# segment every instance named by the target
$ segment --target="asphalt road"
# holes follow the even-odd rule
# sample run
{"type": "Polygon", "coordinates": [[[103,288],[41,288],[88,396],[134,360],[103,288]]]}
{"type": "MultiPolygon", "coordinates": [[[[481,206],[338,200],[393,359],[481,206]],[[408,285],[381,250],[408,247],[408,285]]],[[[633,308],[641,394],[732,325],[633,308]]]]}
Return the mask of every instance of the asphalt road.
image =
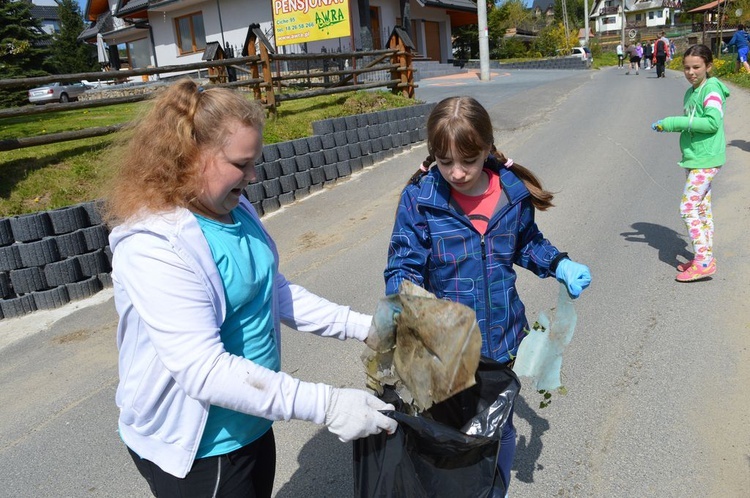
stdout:
{"type": "MultiPolygon", "coordinates": [[[[677,134],[655,134],[648,125],[656,119],[681,112],[681,96],[688,85],[680,73],[669,71],[663,80],[644,70],[638,77],[613,68],[599,71],[514,71],[492,74],[491,82],[479,82],[475,75],[421,80],[416,97],[431,102],[456,93],[474,95],[488,108],[496,124],[496,145],[518,162],[533,169],[556,195],[556,207],[536,218],[548,239],[590,267],[595,281],[576,303],[579,323],[562,365],[568,395],[555,395],[550,406],[539,409],[540,395],[526,388],[515,409],[519,440],[510,493],[514,497],[741,497],[750,489],[750,420],[745,386],[750,380],[750,316],[748,303],[750,200],[748,165],[750,127],[742,110],[750,108],[749,93],[735,88],[727,114],[728,163],[714,182],[715,240],[718,272],[712,280],[688,284],[674,282],[676,261],[690,254],[677,209],[685,175],[676,165],[679,155],[677,134]]],[[[107,291],[89,300],[46,313],[0,322],[0,495],[18,497],[146,497],[149,491],[131,463],[117,435],[114,396],[117,379],[114,331],[116,316],[107,291]]],[[[382,268],[399,190],[426,154],[423,144],[365,170],[351,178],[263,219],[280,247],[282,272],[290,279],[330,299],[370,313],[383,292],[382,268]]],[[[275,423],[278,452],[275,497],[350,497],[352,488],[351,448],[320,427],[304,422],[275,423]]],[[[327,340],[285,330],[282,353],[284,370],[301,378],[340,386],[363,387],[362,344],[327,340]]],[[[519,275],[519,288],[531,320],[554,304],[558,286],[552,279],[541,280],[526,272],[519,275]]]]}

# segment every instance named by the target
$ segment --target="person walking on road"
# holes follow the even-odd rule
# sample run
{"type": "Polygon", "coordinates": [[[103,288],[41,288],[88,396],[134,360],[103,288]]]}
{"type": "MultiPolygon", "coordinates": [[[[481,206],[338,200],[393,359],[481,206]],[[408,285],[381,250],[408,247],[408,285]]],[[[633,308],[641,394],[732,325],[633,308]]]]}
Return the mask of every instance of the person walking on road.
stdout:
{"type": "Polygon", "coordinates": [[[629,70],[624,74],[629,75],[631,70],[635,70],[635,74],[639,75],[640,59],[637,48],[635,44],[631,44],[626,47],[626,54],[628,58],[629,62],[629,70]]]}
{"type": "Polygon", "coordinates": [[[652,66],[653,49],[653,45],[650,41],[646,41],[643,45],[643,58],[642,58],[644,65],[644,70],[650,70],[652,66]]]}
{"type": "Polygon", "coordinates": [[[665,77],[665,66],[669,51],[669,42],[665,35],[664,30],[660,34],[660,38],[656,40],[655,44],[654,53],[656,68],[657,78],[661,78],[665,77]]]}
{"type": "Polygon", "coordinates": [[[736,73],[740,71],[741,67],[744,67],[750,74],[750,65],[748,62],[748,53],[750,46],[750,36],[745,29],[744,24],[739,24],[736,31],[732,37],[724,50],[725,53],[728,52],[730,46],[736,46],[737,48],[736,73]]]}
{"type": "Polygon", "coordinates": [[[343,442],[396,428],[396,422],[377,411],[394,408],[367,392],[301,381],[281,371],[281,323],[301,331],[341,339],[354,338],[368,342],[373,335],[372,317],[328,301],[287,280],[279,271],[279,259],[274,243],[251,204],[242,196],[247,183],[256,180],[255,163],[262,154],[263,107],[232,89],[216,88],[204,90],[187,78],[160,92],[146,116],[136,122],[131,138],[122,148],[122,160],[117,162],[106,205],[106,218],[113,229],[109,237],[113,255],[114,300],[118,315],[119,383],[115,398],[120,411],[119,432],[135,464],[156,497],[271,497],[274,479],[276,454],[272,423],[276,420],[301,419],[324,425],[343,442]]]}
{"type": "MultiPolygon", "coordinates": [[[[575,298],[590,285],[591,277],[587,266],[575,262],[545,239],[534,221],[534,211],[551,208],[553,195],[544,189],[533,173],[495,150],[492,121],[486,109],[473,97],[446,98],[435,106],[427,120],[427,137],[428,157],[403,190],[397,210],[384,274],[387,294],[396,294],[402,282],[407,280],[423,287],[440,298],[464,304],[474,309],[482,337],[482,354],[504,364],[512,362],[529,327],[524,308],[515,286],[516,278],[515,265],[529,270],[543,278],[554,276],[565,284],[570,295],[575,298]]],[[[498,467],[507,490],[516,445],[512,411],[501,438],[498,467]]]]}
{"type": "Polygon", "coordinates": [[[683,159],[678,163],[685,169],[687,177],[680,206],[680,212],[687,228],[694,255],[694,260],[677,265],[678,274],[676,280],[682,282],[701,280],[715,274],[717,266],[713,251],[714,224],[711,205],[711,183],[725,161],[725,150],[724,117],[726,100],[730,93],[726,86],[716,78],[708,75],[712,67],[713,56],[711,51],[706,45],[693,45],[684,53],[683,60],[685,77],[691,85],[684,97],[684,115],[664,118],[652,124],[654,130],[660,132],[680,132],[680,146],[683,159]]]}
{"type": "Polygon", "coordinates": [[[623,47],[621,43],[618,43],[617,47],[616,48],[616,52],[618,60],[618,67],[621,68],[624,66],[624,56],[623,47]]]}

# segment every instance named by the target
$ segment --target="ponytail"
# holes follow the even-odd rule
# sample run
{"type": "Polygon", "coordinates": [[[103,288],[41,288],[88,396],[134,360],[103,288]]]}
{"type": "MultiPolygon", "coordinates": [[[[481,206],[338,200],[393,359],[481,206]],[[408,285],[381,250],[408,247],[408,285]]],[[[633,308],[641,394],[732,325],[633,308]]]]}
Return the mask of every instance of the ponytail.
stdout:
{"type": "Polygon", "coordinates": [[[540,180],[528,169],[508,158],[501,152],[497,150],[493,143],[491,153],[499,163],[512,170],[515,175],[524,183],[532,198],[532,203],[537,210],[544,211],[555,206],[552,202],[554,195],[543,188],[540,180]]]}

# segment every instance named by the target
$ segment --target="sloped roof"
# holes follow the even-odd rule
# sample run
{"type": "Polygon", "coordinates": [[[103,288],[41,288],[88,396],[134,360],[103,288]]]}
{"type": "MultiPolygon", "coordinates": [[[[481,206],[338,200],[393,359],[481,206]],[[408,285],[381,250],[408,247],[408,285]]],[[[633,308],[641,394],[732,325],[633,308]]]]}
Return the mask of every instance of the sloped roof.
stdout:
{"type": "Polygon", "coordinates": [[[720,0],[716,0],[711,2],[687,11],[687,13],[700,13],[710,11],[716,9],[719,4],[724,4],[726,0],[722,1],[720,0]]]}
{"type": "Polygon", "coordinates": [[[58,6],[48,6],[32,5],[30,9],[30,13],[34,18],[46,20],[59,20],[58,10],[58,6]]]}
{"type": "Polygon", "coordinates": [[[87,27],[82,33],[78,35],[77,40],[88,41],[95,37],[100,32],[104,33],[113,30],[115,26],[111,13],[109,11],[99,17],[96,22],[87,27]]]}
{"type": "Polygon", "coordinates": [[[477,13],[477,5],[475,1],[469,0],[417,0],[417,3],[424,7],[434,7],[449,10],[453,10],[471,12],[477,13]]]}
{"type": "Polygon", "coordinates": [[[123,15],[134,13],[142,10],[146,10],[149,5],[149,0],[119,0],[117,10],[115,15],[119,17],[123,15]]]}
{"type": "Polygon", "coordinates": [[[534,1],[531,8],[534,9],[538,8],[543,12],[551,8],[554,8],[554,0],[534,0],[534,1]]]}

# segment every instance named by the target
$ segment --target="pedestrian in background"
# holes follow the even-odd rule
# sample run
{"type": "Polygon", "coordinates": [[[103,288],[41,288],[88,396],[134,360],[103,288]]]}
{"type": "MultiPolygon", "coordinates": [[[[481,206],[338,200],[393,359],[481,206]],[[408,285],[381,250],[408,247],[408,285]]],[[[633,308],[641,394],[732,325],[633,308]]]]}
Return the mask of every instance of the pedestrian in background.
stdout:
{"type": "Polygon", "coordinates": [[[665,77],[665,66],[669,53],[669,40],[666,38],[664,30],[660,34],[660,38],[656,40],[655,44],[654,53],[656,68],[657,78],[661,78],[665,77]]]}
{"type": "Polygon", "coordinates": [[[618,67],[621,68],[624,66],[624,56],[623,47],[621,43],[618,43],[616,47],[616,52],[618,60],[618,67]]]}
{"type": "Polygon", "coordinates": [[[629,62],[629,70],[624,74],[629,75],[631,70],[635,70],[636,75],[640,74],[639,73],[639,66],[640,58],[638,54],[637,48],[635,44],[631,44],[626,46],[625,54],[628,58],[629,62]]]}
{"type": "Polygon", "coordinates": [[[650,41],[646,41],[643,45],[643,58],[642,58],[644,65],[644,70],[650,70],[652,66],[653,49],[653,45],[650,41]]]}
{"type": "Polygon", "coordinates": [[[726,100],[729,96],[729,90],[719,79],[709,76],[713,59],[711,50],[706,45],[692,45],[683,56],[684,74],[691,86],[684,95],[684,112],[683,116],[667,117],[652,124],[653,129],[660,132],[680,132],[680,146],[683,159],[678,163],[686,172],[686,181],[680,206],[680,213],[685,223],[694,253],[694,260],[677,265],[678,274],[676,280],[683,282],[701,280],[715,274],[717,266],[713,251],[714,224],[711,206],[711,187],[713,179],[725,161],[726,144],[723,124],[726,100]]]}
{"type": "Polygon", "coordinates": [[[750,38],[743,24],[738,24],[737,30],[734,34],[724,50],[725,53],[728,52],[730,46],[737,46],[737,51],[736,70],[738,73],[743,65],[750,74],[750,65],[748,62],[748,53],[750,45],[750,38]]]}
{"type": "MultiPolygon", "coordinates": [[[[541,183],[533,173],[495,150],[492,121],[486,109],[472,97],[450,97],[439,102],[430,114],[427,123],[427,144],[429,156],[404,188],[398,206],[384,274],[387,294],[396,294],[402,282],[407,280],[425,288],[439,298],[461,303],[474,309],[482,337],[482,355],[507,365],[514,359],[521,341],[530,331],[524,307],[516,288],[515,266],[526,268],[542,278],[554,276],[566,285],[570,295],[575,298],[590,285],[591,277],[588,267],[575,262],[545,239],[534,220],[535,211],[551,208],[553,195],[542,188],[541,183]]],[[[507,490],[516,444],[512,413],[503,430],[498,458],[498,467],[507,490]]]]}
{"type": "Polygon", "coordinates": [[[107,204],[107,219],[112,226],[114,300],[118,315],[119,383],[116,394],[119,415],[119,434],[155,497],[270,497],[274,483],[276,452],[272,424],[276,420],[300,419],[326,425],[342,442],[396,428],[396,422],[377,411],[394,408],[364,391],[301,381],[281,371],[281,324],[329,338],[369,340],[372,317],[328,301],[287,280],[279,271],[279,258],[274,243],[242,191],[256,178],[255,163],[261,156],[264,112],[259,104],[233,90],[218,88],[204,90],[187,78],[160,92],[147,115],[138,121],[116,167],[107,204]]]}

